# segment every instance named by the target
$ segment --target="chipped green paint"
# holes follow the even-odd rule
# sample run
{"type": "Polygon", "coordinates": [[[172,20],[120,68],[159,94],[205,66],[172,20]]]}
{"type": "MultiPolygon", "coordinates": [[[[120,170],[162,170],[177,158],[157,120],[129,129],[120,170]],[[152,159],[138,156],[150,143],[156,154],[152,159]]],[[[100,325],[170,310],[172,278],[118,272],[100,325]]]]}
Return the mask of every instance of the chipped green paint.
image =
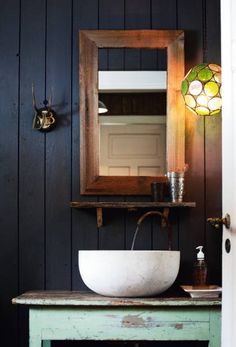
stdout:
{"type": "Polygon", "coordinates": [[[106,298],[91,294],[91,295],[72,292],[67,295],[63,292],[54,293],[54,300],[52,292],[40,292],[40,304],[39,301],[39,294],[34,293],[34,299],[32,294],[27,293],[13,300],[14,303],[29,305],[30,347],[40,347],[43,340],[43,347],[50,347],[50,340],[93,340],[97,341],[108,340],[131,341],[180,341],[184,340],[209,341],[209,347],[220,347],[220,300],[204,300],[200,299],[196,300],[185,298],[174,299],[154,298],[138,298],[134,299],[106,298]]]}
{"type": "Polygon", "coordinates": [[[144,327],[146,323],[145,324],[145,320],[141,317],[137,315],[126,315],[128,316],[124,316],[121,322],[121,324],[122,326],[131,328],[134,327],[144,327]]]}

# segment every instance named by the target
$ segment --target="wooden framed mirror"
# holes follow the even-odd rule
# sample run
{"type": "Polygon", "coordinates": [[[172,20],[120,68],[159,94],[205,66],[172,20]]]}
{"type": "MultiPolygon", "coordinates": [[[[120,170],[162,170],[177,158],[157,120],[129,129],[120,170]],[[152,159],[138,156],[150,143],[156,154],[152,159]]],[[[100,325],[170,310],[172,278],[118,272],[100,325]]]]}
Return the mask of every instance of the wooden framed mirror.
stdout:
{"type": "Polygon", "coordinates": [[[99,174],[99,148],[100,144],[99,133],[98,108],[98,50],[101,48],[126,48],[149,49],[167,49],[167,69],[166,112],[167,116],[166,123],[166,171],[174,171],[183,169],[184,165],[185,139],[185,110],[183,101],[180,92],[181,82],[184,76],[184,32],[177,30],[82,30],[79,35],[80,59],[79,63],[80,103],[80,193],[87,195],[149,195],[151,182],[162,182],[166,181],[165,175],[151,176],[105,176],[99,174]]]}

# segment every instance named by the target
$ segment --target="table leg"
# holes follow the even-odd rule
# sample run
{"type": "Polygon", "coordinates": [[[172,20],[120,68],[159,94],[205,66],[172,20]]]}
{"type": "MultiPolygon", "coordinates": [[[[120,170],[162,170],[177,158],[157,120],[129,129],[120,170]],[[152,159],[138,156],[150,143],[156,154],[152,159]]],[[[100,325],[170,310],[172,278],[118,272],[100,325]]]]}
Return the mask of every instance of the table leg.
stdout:
{"type": "Polygon", "coordinates": [[[221,313],[217,311],[214,309],[213,308],[210,312],[210,338],[209,342],[208,347],[220,347],[221,345],[221,313]]]}
{"type": "Polygon", "coordinates": [[[32,337],[30,338],[29,347],[51,347],[51,341],[49,340],[41,340],[40,338],[36,337],[32,337]]]}
{"type": "Polygon", "coordinates": [[[210,340],[209,341],[208,347],[220,347],[221,346],[221,342],[220,339],[216,339],[214,338],[210,340]]]}
{"type": "Polygon", "coordinates": [[[29,342],[29,347],[42,347],[43,343],[43,341],[37,336],[31,336],[29,342]]]}
{"type": "Polygon", "coordinates": [[[40,319],[41,315],[41,311],[36,309],[30,309],[29,314],[29,337],[30,335],[29,342],[29,347],[51,347],[51,341],[49,340],[42,340],[41,321],[40,319]]]}
{"type": "Polygon", "coordinates": [[[43,340],[42,343],[43,341],[42,346],[45,347],[51,347],[51,341],[49,340],[43,340]]]}

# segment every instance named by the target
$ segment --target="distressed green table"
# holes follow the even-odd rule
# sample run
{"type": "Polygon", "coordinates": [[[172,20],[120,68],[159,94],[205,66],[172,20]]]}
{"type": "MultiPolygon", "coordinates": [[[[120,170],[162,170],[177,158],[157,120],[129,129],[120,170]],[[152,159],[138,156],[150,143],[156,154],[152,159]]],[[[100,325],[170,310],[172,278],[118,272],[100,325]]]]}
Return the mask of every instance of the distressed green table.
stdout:
{"type": "Polygon", "coordinates": [[[181,341],[186,340],[209,341],[209,347],[220,347],[221,304],[219,299],[164,298],[109,298],[90,293],[56,291],[38,291],[36,292],[28,292],[13,299],[13,304],[23,304],[29,306],[29,325],[30,347],[49,347],[52,340],[101,340],[140,341],[181,341]]]}

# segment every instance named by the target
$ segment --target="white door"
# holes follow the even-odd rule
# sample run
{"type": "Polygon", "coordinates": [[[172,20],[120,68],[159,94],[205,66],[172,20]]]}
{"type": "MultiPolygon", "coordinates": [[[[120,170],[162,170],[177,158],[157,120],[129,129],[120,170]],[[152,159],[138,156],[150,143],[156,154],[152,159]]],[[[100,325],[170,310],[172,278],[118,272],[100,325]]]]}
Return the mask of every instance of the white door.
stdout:
{"type": "Polygon", "coordinates": [[[122,125],[118,124],[102,125],[100,127],[100,155],[99,174],[105,176],[114,176],[118,175],[125,176],[158,176],[163,175],[166,171],[165,161],[166,155],[166,128],[165,124],[130,124],[122,125]]]}
{"type": "Polygon", "coordinates": [[[223,228],[223,283],[222,306],[222,347],[236,347],[236,19],[236,0],[221,0],[221,33],[222,63],[223,91],[222,133],[223,149],[222,153],[223,161],[223,216],[228,212],[231,217],[231,229],[223,228]],[[225,245],[227,241],[231,244],[231,249],[229,253],[226,252],[225,245]]]}

